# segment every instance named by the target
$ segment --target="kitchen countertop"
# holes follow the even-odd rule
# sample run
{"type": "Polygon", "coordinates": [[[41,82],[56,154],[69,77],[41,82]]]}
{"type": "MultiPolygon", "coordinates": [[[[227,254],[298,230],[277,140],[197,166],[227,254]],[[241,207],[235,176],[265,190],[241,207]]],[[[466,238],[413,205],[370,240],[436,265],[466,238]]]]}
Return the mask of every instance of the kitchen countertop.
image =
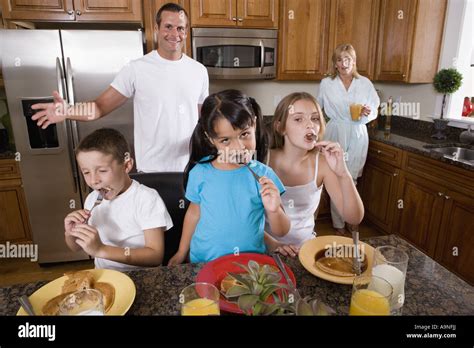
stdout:
{"type": "MultiPolygon", "coordinates": [[[[407,242],[394,235],[375,237],[364,240],[374,247],[382,245],[394,245],[406,251],[409,256],[409,262],[405,290],[406,301],[403,310],[403,315],[474,315],[474,288],[424,254],[407,242]]],[[[184,264],[171,267],[159,267],[151,269],[131,271],[126,273],[134,280],[137,290],[135,300],[127,315],[179,315],[178,297],[181,290],[194,281],[203,264],[184,264]]],[[[303,268],[297,258],[293,259],[283,257],[283,261],[292,269],[295,275],[298,289],[303,296],[309,296],[319,298],[335,309],[338,314],[347,315],[349,306],[351,291],[351,286],[332,283],[315,277],[303,268]]],[[[11,286],[0,289],[0,315],[15,315],[19,307],[16,298],[24,294],[31,294],[47,282],[44,281],[11,286]]]]}
{"type": "Polygon", "coordinates": [[[446,158],[441,153],[433,152],[432,153],[431,148],[439,146],[439,147],[458,146],[474,149],[474,146],[471,146],[457,142],[454,142],[449,140],[437,141],[428,136],[421,135],[405,130],[401,130],[396,132],[392,132],[387,135],[381,129],[374,132],[369,132],[369,139],[381,142],[389,145],[434,159],[472,171],[474,171],[474,166],[471,166],[465,163],[446,158]]]}

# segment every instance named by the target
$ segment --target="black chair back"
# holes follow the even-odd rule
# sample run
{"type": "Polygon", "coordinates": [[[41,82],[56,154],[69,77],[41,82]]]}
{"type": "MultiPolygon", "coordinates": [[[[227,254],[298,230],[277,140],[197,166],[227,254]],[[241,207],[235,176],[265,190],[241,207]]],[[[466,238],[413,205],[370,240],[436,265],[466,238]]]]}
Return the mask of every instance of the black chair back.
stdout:
{"type": "Polygon", "coordinates": [[[157,173],[136,173],[130,174],[130,177],[135,180],[144,185],[157,190],[164,202],[173,222],[173,227],[169,230],[165,232],[165,250],[164,254],[163,265],[166,265],[171,257],[177,252],[180,242],[184,218],[189,203],[185,198],[185,193],[183,185],[183,172],[159,172],[157,173]]]}

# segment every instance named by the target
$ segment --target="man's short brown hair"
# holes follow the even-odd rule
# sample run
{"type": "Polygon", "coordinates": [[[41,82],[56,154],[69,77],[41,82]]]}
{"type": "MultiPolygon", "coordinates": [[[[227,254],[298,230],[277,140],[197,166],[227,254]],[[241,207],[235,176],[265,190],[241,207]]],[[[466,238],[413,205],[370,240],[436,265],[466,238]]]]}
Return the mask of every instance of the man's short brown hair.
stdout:
{"type": "Polygon", "coordinates": [[[97,151],[107,155],[112,155],[114,160],[117,160],[120,164],[124,163],[125,159],[130,156],[130,150],[129,145],[124,136],[117,130],[109,128],[102,128],[97,130],[96,130],[87,136],[80,142],[75,151],[76,157],[81,152],[97,151]]]}
{"type": "Polygon", "coordinates": [[[176,13],[180,13],[182,11],[186,17],[187,23],[188,25],[189,19],[188,15],[185,9],[179,5],[175,3],[166,3],[159,9],[156,15],[156,22],[159,28],[161,24],[162,17],[162,13],[163,11],[167,11],[176,13]]]}

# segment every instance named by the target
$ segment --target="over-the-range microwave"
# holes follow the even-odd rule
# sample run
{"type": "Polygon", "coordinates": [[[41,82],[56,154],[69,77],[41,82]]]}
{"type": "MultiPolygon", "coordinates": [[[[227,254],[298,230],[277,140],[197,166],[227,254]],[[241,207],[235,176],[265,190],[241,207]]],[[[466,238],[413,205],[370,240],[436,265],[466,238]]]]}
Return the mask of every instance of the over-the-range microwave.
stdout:
{"type": "Polygon", "coordinates": [[[192,37],[193,57],[207,68],[210,79],[271,79],[276,77],[277,49],[277,30],[261,29],[240,29],[218,28],[192,28],[192,37]]]}

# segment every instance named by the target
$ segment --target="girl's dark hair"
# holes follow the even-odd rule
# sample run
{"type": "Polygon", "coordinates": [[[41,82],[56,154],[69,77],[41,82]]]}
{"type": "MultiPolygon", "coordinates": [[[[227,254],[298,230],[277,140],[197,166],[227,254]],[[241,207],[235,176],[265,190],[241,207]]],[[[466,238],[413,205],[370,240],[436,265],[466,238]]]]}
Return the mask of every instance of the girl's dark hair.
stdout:
{"type": "Polygon", "coordinates": [[[257,160],[261,162],[265,162],[268,149],[268,135],[264,128],[262,115],[260,107],[254,98],[248,97],[239,90],[229,89],[209,95],[204,101],[202,105],[200,118],[193,132],[190,143],[190,159],[186,167],[184,175],[184,186],[186,187],[189,174],[193,167],[198,163],[205,163],[213,161],[218,155],[217,150],[213,144],[209,141],[208,136],[212,138],[217,136],[214,130],[215,123],[218,119],[223,118],[230,122],[234,129],[244,129],[248,126],[253,125],[256,127],[256,148],[257,160]],[[207,156],[211,157],[205,161],[200,161],[207,156]]]}

